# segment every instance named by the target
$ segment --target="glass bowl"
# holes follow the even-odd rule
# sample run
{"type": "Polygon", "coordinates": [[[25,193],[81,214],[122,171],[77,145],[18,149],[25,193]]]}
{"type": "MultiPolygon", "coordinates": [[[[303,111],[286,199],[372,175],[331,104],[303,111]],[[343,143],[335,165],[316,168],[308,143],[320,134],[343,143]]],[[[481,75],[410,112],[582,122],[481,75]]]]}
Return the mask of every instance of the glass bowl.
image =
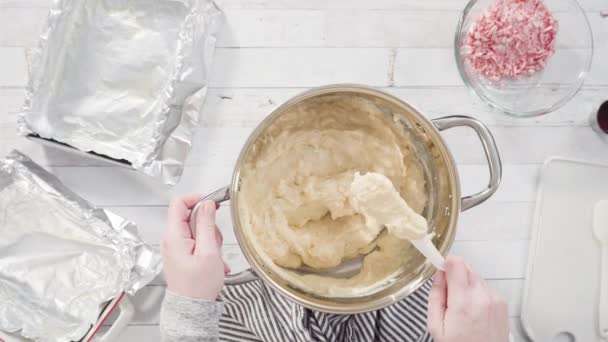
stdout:
{"type": "Polygon", "coordinates": [[[499,81],[493,81],[475,73],[467,61],[461,56],[461,48],[463,40],[473,24],[477,19],[495,0],[471,0],[465,8],[459,20],[455,38],[455,57],[459,72],[465,84],[477,94],[488,105],[505,113],[518,117],[530,117],[546,114],[560,107],[570,100],[579,90],[588,74],[591,64],[593,52],[593,38],[589,23],[583,10],[576,0],[544,0],[545,4],[558,22],[558,30],[556,38],[555,52],[548,60],[544,69],[528,77],[517,79],[503,79],[499,81]]]}

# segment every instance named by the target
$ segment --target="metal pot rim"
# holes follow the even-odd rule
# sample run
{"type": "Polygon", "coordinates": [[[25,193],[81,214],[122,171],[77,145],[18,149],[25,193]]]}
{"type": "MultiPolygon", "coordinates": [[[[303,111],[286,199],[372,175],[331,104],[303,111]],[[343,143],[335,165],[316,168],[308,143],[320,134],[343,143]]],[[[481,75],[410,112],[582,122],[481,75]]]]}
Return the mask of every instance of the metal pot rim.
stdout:
{"type": "MultiPolygon", "coordinates": [[[[235,275],[229,275],[226,279],[226,285],[243,283],[259,278],[280,294],[301,305],[314,310],[332,313],[349,314],[376,310],[401,300],[421,287],[434,273],[435,268],[427,264],[418,275],[406,285],[388,296],[382,296],[363,303],[341,302],[334,305],[324,305],[308,302],[277,282],[265,272],[264,268],[252,254],[249,248],[242,248],[249,245],[242,233],[238,205],[239,178],[244,161],[250,148],[256,140],[278,116],[286,112],[288,108],[304,100],[317,96],[342,92],[367,95],[380,98],[404,109],[425,132],[431,136],[445,163],[450,183],[451,205],[448,209],[449,222],[446,235],[438,249],[445,256],[455,239],[456,225],[460,211],[475,206],[489,198],[498,188],[502,172],[499,155],[492,137],[486,127],[477,120],[467,117],[449,117],[432,120],[425,118],[418,110],[408,103],[386,92],[367,86],[351,84],[336,84],[311,89],[293,97],[271,112],[253,131],[240,151],[233,173],[230,186],[219,190],[200,201],[210,198],[220,202],[231,198],[231,216],[236,237],[245,257],[252,268],[235,275]],[[473,128],[481,139],[490,168],[491,179],[488,188],[475,195],[466,197],[461,200],[460,182],[455,162],[449,149],[440,134],[441,130],[463,125],[473,128]]],[[[197,203],[193,213],[199,208],[197,203]]],[[[194,227],[193,219],[190,226],[194,227]]]]}

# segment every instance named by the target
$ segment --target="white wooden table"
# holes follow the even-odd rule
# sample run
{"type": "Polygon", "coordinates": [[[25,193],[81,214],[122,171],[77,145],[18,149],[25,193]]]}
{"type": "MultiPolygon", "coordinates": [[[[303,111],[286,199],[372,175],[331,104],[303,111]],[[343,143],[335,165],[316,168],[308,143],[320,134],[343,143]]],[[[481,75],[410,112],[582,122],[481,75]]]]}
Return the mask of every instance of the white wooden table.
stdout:
{"type": "MultiPolygon", "coordinates": [[[[27,76],[26,51],[35,44],[48,9],[49,0],[0,0],[0,157],[17,148],[50,169],[68,186],[97,205],[106,207],[137,222],[146,241],[157,246],[165,226],[166,206],[171,195],[195,191],[206,193],[227,184],[237,155],[249,132],[276,106],[304,89],[325,84],[349,82],[371,85],[388,91],[412,103],[430,118],[456,114],[474,116],[488,125],[496,138],[504,164],[503,182],[499,191],[488,202],[463,214],[452,253],[462,255],[509,299],[512,328],[518,341],[524,341],[519,324],[522,290],[538,171],[541,163],[549,156],[560,155],[608,163],[608,147],[588,127],[589,112],[608,97],[608,20],[600,17],[599,11],[608,9],[608,0],[580,0],[590,20],[595,37],[596,48],[591,75],[582,91],[564,107],[549,115],[533,119],[514,119],[492,111],[467,91],[457,73],[453,57],[453,38],[458,16],[467,0],[220,0],[226,21],[219,39],[202,124],[182,181],[171,190],[131,171],[81,159],[31,143],[16,134],[16,114],[22,104],[27,76]]],[[[465,194],[479,190],[487,184],[487,168],[480,145],[470,130],[453,129],[444,134],[457,160],[465,194]]],[[[136,316],[120,341],[158,341],[159,306],[164,292],[164,280],[160,277],[135,296],[136,316]]],[[[228,210],[220,210],[218,223],[225,235],[225,257],[236,271],[247,267],[233,235],[228,210]]]]}

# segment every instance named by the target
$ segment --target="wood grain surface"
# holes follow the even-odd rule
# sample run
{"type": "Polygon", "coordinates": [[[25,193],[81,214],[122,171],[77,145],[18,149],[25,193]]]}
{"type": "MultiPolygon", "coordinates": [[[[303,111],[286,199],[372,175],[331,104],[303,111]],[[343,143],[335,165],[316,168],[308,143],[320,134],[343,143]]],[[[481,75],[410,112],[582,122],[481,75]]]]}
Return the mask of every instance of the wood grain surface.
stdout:
{"type": "MultiPolygon", "coordinates": [[[[582,90],[566,105],[550,115],[529,119],[515,119],[493,111],[467,90],[458,74],[453,57],[453,37],[459,15],[467,1],[460,0],[218,0],[225,13],[225,23],[220,34],[210,81],[211,85],[194,147],[181,182],[171,189],[126,169],[39,146],[16,135],[16,117],[24,99],[27,76],[27,53],[35,46],[49,7],[49,0],[0,0],[0,157],[14,149],[19,149],[56,174],[65,184],[90,201],[137,222],[142,236],[149,243],[157,246],[165,228],[166,207],[171,196],[194,191],[205,193],[227,184],[238,153],[249,133],[269,113],[288,98],[310,87],[333,83],[360,83],[379,87],[408,101],[430,118],[452,115],[470,115],[486,123],[496,138],[504,164],[503,182],[499,191],[487,202],[462,214],[452,253],[462,255],[508,299],[512,327],[517,341],[527,341],[521,332],[519,317],[538,174],[541,164],[550,156],[558,155],[608,163],[608,145],[590,130],[588,119],[591,111],[608,98],[608,58],[608,19],[601,17],[599,11],[608,9],[607,0],[580,0],[592,26],[596,48],[591,74],[582,90]]],[[[443,134],[457,161],[464,194],[476,192],[487,184],[488,173],[481,147],[473,132],[465,129],[453,129],[443,134]]],[[[119,341],[159,341],[158,314],[166,285],[162,274],[133,298],[136,308],[135,317],[119,341]]],[[[234,271],[248,267],[232,232],[228,207],[224,206],[218,214],[218,223],[225,237],[224,254],[234,271]]]]}

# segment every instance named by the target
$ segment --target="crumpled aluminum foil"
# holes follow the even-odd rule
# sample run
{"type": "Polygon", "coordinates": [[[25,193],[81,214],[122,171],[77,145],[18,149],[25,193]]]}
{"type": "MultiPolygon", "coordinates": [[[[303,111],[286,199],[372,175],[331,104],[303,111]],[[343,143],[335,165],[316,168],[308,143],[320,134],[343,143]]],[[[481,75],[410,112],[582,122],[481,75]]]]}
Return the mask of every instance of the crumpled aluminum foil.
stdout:
{"type": "Polygon", "coordinates": [[[5,159],[0,161],[0,329],[11,333],[16,332],[30,339],[53,342],[79,340],[97,320],[103,303],[125,292],[132,294],[144,286],[160,273],[160,256],[137,236],[135,224],[104,210],[94,207],[62,185],[59,180],[19,152],[14,151],[5,159]]]}
{"type": "Polygon", "coordinates": [[[85,152],[91,152],[117,160],[129,162],[132,166],[173,186],[181,177],[185,160],[190,150],[207,90],[207,81],[222,13],[212,0],[90,0],[54,0],[37,48],[33,51],[26,100],[19,120],[20,134],[37,136],[66,144],[85,152]]]}

